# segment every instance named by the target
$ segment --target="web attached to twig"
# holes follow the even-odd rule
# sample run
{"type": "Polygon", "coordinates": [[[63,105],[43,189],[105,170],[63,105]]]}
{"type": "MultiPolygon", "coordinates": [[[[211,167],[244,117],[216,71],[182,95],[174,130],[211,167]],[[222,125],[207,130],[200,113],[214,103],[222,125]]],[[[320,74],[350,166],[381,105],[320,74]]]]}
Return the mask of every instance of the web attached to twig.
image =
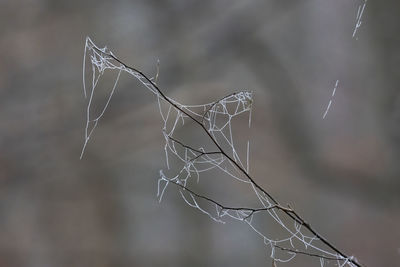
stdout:
{"type": "Polygon", "coordinates": [[[165,142],[164,149],[167,166],[167,170],[160,170],[157,193],[160,202],[169,186],[175,186],[185,203],[205,214],[218,223],[224,223],[234,220],[245,223],[261,238],[268,249],[274,262],[287,262],[302,254],[319,258],[319,266],[327,266],[332,263],[336,266],[355,266],[352,262],[353,258],[346,258],[321,243],[318,237],[305,228],[306,223],[289,207],[283,207],[257,185],[249,176],[249,141],[247,143],[245,156],[238,151],[232,128],[235,117],[247,115],[250,128],[253,99],[252,92],[246,91],[235,92],[216,101],[200,105],[184,105],[164,95],[157,85],[158,70],[154,78],[148,78],[138,70],[125,64],[106,48],[100,48],[95,45],[90,38],[86,38],[83,67],[83,74],[84,94],[87,100],[85,138],[81,156],[82,157],[89,140],[108,107],[118,84],[119,79],[122,72],[129,74],[138,80],[151,92],[155,95],[162,120],[162,132],[165,142]],[[255,208],[225,206],[216,200],[191,190],[188,181],[199,183],[203,174],[212,170],[216,170],[247,187],[253,191],[259,206],[255,208]],[[203,146],[194,147],[176,137],[177,129],[184,127],[186,123],[195,123],[200,131],[204,131],[213,143],[212,150],[203,146]],[[93,98],[100,80],[106,71],[113,71],[117,73],[116,77],[107,99],[99,114],[93,115],[93,98]],[[86,73],[86,62],[90,62],[90,74],[86,73]],[[261,224],[266,216],[268,220],[267,226],[261,224]],[[278,227],[280,238],[273,231],[278,227]],[[174,168],[171,167],[171,157],[173,157],[174,168]],[[166,175],[166,171],[175,173],[166,175]],[[89,80],[84,79],[89,76],[89,80]]]}

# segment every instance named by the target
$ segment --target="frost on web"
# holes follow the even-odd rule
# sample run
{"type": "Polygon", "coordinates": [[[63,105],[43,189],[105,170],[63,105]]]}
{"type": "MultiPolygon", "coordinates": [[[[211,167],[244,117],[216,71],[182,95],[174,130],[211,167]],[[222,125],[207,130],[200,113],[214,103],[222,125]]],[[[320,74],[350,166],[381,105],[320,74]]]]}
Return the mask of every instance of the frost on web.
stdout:
{"type": "Polygon", "coordinates": [[[107,48],[100,48],[95,45],[90,38],[86,38],[83,66],[83,74],[84,94],[87,100],[85,138],[81,158],[94,131],[109,105],[118,84],[119,79],[122,72],[131,75],[139,81],[155,96],[162,121],[162,133],[165,141],[164,150],[166,159],[167,169],[161,170],[158,182],[157,195],[160,202],[170,186],[178,191],[185,203],[205,214],[218,223],[226,223],[234,220],[245,224],[249,227],[261,238],[274,262],[287,262],[302,254],[316,258],[315,262],[322,266],[355,266],[352,262],[354,258],[346,258],[338,252],[327,246],[303,225],[307,224],[289,207],[282,207],[265,191],[256,184],[249,175],[249,141],[246,146],[246,153],[238,151],[232,130],[232,125],[238,116],[247,116],[249,128],[251,123],[251,113],[253,101],[253,94],[248,91],[235,92],[216,101],[200,105],[184,105],[167,96],[158,88],[157,83],[158,71],[154,78],[149,78],[140,71],[127,65],[120,60],[107,48]],[[248,187],[253,193],[258,206],[253,208],[227,206],[205,195],[200,194],[191,189],[189,181],[199,183],[206,172],[215,170],[235,181],[244,187],[248,187]],[[195,146],[178,138],[177,129],[184,127],[190,122],[198,127],[198,131],[203,131],[212,142],[212,146],[195,146]],[[115,79],[110,89],[105,103],[97,114],[93,115],[93,98],[101,78],[107,72],[116,72],[115,79]],[[88,61],[91,72],[86,74],[88,61]]]}
{"type": "Polygon", "coordinates": [[[366,6],[367,2],[367,0],[360,0],[361,2],[358,6],[356,17],[356,21],[355,24],[353,31],[352,38],[356,38],[357,39],[356,35],[358,31],[362,24],[362,20],[366,6]]]}

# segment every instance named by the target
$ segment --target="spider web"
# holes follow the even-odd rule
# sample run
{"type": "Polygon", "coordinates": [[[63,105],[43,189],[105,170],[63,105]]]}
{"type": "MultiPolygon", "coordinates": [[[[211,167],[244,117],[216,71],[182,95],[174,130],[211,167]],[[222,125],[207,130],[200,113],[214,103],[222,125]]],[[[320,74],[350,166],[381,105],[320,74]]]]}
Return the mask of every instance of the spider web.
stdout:
{"type": "Polygon", "coordinates": [[[356,21],[354,27],[352,35],[352,38],[356,38],[356,40],[358,40],[357,33],[362,24],[362,21],[365,9],[367,4],[367,0],[360,0],[361,2],[358,6],[356,17],[356,21]]]}
{"type": "Polygon", "coordinates": [[[327,266],[331,264],[338,266],[355,266],[351,261],[352,257],[346,258],[328,248],[314,235],[309,233],[302,224],[295,220],[289,218],[282,212],[283,208],[267,194],[263,192],[250,180],[246,176],[249,172],[249,142],[247,142],[245,155],[241,156],[236,147],[232,129],[232,124],[237,116],[248,115],[248,126],[251,126],[251,113],[253,101],[253,94],[249,91],[235,92],[216,101],[200,105],[184,105],[164,95],[157,87],[158,70],[154,78],[148,78],[141,72],[123,63],[106,47],[98,48],[88,36],[85,45],[83,64],[83,89],[87,102],[85,135],[81,158],[94,131],[109,105],[118,84],[119,79],[122,72],[129,74],[138,80],[151,92],[155,95],[162,120],[162,132],[165,142],[164,149],[166,160],[167,170],[160,170],[160,176],[158,180],[157,197],[161,203],[167,188],[171,185],[175,186],[185,203],[205,214],[217,223],[225,223],[232,220],[244,223],[250,227],[263,241],[270,252],[270,256],[274,262],[289,262],[297,256],[303,254],[318,258],[320,266],[327,266]],[[204,195],[199,194],[189,188],[189,181],[193,180],[198,184],[203,174],[212,170],[216,170],[250,188],[259,204],[258,208],[229,207],[221,204],[217,201],[204,195]],[[214,142],[214,149],[210,150],[202,146],[194,147],[175,137],[177,130],[188,123],[197,122],[214,142]],[[105,103],[98,114],[94,114],[93,99],[100,80],[106,71],[113,71],[117,73],[105,103]],[[87,61],[90,63],[91,74],[86,73],[87,61]],[[279,227],[279,237],[274,234],[279,227]],[[174,173],[166,175],[172,168],[174,173]],[[170,161],[173,156],[173,169],[170,161]],[[85,81],[86,76],[91,78],[85,81]]]}

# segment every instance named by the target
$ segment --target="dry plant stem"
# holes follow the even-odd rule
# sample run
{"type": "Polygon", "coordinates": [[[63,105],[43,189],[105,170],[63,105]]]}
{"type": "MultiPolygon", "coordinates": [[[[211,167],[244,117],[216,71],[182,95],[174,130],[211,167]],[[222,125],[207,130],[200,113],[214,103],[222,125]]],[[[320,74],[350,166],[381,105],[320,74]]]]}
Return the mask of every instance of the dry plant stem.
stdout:
{"type": "Polygon", "coordinates": [[[278,248],[283,251],[287,251],[292,253],[304,255],[312,257],[316,257],[328,260],[340,260],[344,261],[346,259],[339,259],[331,257],[327,257],[322,255],[310,253],[302,251],[295,250],[282,247],[278,246],[279,245],[274,245],[275,248],[278,248]]]}
{"type": "Polygon", "coordinates": [[[278,205],[274,205],[266,208],[257,208],[237,207],[229,207],[222,204],[210,198],[203,195],[201,195],[197,193],[185,186],[177,182],[171,182],[177,186],[181,187],[183,190],[187,191],[197,197],[203,199],[216,205],[221,208],[220,212],[224,211],[225,210],[246,211],[250,211],[249,215],[248,215],[242,219],[245,220],[252,216],[255,213],[263,211],[267,211],[273,209],[285,210],[289,212],[293,212],[290,208],[286,208],[278,205]]]}
{"type": "MultiPolygon", "coordinates": [[[[207,152],[196,149],[193,148],[189,146],[184,144],[180,141],[176,139],[169,135],[168,134],[168,138],[172,140],[173,142],[177,143],[183,147],[198,153],[201,154],[196,157],[196,158],[201,156],[203,155],[216,154],[221,154],[221,152],[219,151],[207,152]]],[[[195,158],[191,159],[194,160],[195,158]]]]}
{"type": "Polygon", "coordinates": [[[221,154],[221,153],[222,152],[218,151],[207,152],[196,149],[193,148],[189,146],[184,144],[178,140],[174,138],[169,135],[167,135],[169,139],[170,139],[174,142],[177,143],[183,147],[188,149],[197,153],[200,153],[197,156],[191,159],[190,158],[190,162],[194,162],[194,161],[202,156],[206,155],[210,155],[221,154]]]}
{"type": "MultiPolygon", "coordinates": [[[[219,153],[225,157],[243,173],[247,178],[254,186],[268,197],[275,205],[273,207],[280,210],[292,219],[303,226],[311,233],[323,243],[328,247],[350,262],[356,266],[361,267],[363,266],[352,258],[348,256],[343,252],[341,251],[335,246],[320,234],[308,223],[298,214],[292,209],[283,208],[275,198],[258,184],[234,159],[227,154],[217,142],[211,134],[203,123],[204,117],[200,121],[195,118],[172,101],[160,90],[156,84],[141,71],[124,63],[112,54],[102,51],[95,47],[92,48],[102,54],[104,54],[111,58],[120,64],[125,68],[129,69],[139,74],[149,83],[150,83],[160,96],[171,105],[178,110],[184,114],[202,128],[207,135],[217,148],[219,153]]],[[[209,198],[203,197],[203,198],[208,200],[218,205],[219,204],[209,198]]],[[[197,152],[206,154],[205,152],[197,150],[197,152]]],[[[200,195],[190,192],[199,197],[200,195]]]]}

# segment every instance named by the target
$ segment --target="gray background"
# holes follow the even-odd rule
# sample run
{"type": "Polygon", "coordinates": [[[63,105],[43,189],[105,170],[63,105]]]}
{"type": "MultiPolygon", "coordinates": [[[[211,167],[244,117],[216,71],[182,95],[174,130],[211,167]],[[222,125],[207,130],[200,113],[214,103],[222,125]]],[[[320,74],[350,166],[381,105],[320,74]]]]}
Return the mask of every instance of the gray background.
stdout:
{"type": "MultiPolygon", "coordinates": [[[[369,1],[356,39],[351,39],[359,0],[255,1],[22,1],[2,0],[0,4],[0,266],[270,266],[270,260],[261,240],[243,224],[217,224],[199,212],[186,206],[174,190],[169,190],[162,204],[157,203],[156,190],[159,169],[165,168],[161,123],[154,96],[135,80],[123,77],[109,108],[89,144],[83,159],[79,160],[85,124],[85,102],[82,89],[82,60],[85,37],[89,35],[100,46],[106,45],[123,60],[150,75],[154,75],[157,58],[161,61],[159,84],[166,94],[183,103],[192,104],[209,102],[233,91],[244,89],[252,90],[255,96],[251,142],[251,172],[257,181],[283,203],[289,203],[333,243],[369,266],[396,266],[400,264],[400,202],[399,159],[400,147],[399,38],[399,1],[369,1]],[[322,118],[337,79],[341,81],[327,118],[322,118]]],[[[319,260],[301,259],[285,266],[319,266],[319,260]]],[[[222,189],[220,196],[224,199],[234,199],[234,195],[222,189]]]]}

